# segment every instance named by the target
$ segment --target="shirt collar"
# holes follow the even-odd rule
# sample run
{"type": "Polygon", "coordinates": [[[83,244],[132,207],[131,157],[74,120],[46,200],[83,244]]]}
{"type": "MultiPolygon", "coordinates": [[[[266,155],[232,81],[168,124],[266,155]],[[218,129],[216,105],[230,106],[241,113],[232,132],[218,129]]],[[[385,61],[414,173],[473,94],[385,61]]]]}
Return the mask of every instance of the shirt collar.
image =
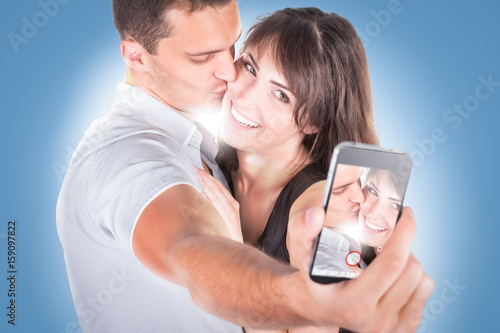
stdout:
{"type": "Polygon", "coordinates": [[[215,141],[215,138],[210,131],[203,126],[201,124],[197,122],[196,124],[200,133],[201,133],[203,139],[201,143],[201,150],[207,158],[209,158],[211,162],[215,164],[215,158],[218,152],[218,147],[215,141]]]}
{"type": "MultiPolygon", "coordinates": [[[[166,132],[177,142],[185,148],[189,145],[199,148],[203,140],[203,136],[198,129],[201,125],[195,125],[165,104],[139,89],[127,83],[119,83],[117,89],[117,106],[121,109],[125,108],[133,112],[134,116],[139,117],[145,121],[150,125],[158,128],[166,132]]],[[[213,141],[210,137],[206,138],[213,141]]],[[[207,143],[208,147],[211,144],[207,143]]]]}

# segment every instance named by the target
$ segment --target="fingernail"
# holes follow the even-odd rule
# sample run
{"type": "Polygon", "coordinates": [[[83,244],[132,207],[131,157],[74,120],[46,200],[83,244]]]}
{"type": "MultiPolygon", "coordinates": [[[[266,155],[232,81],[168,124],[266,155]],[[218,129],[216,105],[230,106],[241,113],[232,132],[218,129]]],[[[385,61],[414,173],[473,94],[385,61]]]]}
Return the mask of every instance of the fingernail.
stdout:
{"type": "Polygon", "coordinates": [[[193,166],[193,167],[195,171],[199,171],[200,169],[194,165],[193,166]]]}
{"type": "Polygon", "coordinates": [[[407,207],[408,213],[410,217],[414,218],[414,214],[413,210],[409,207],[407,207]]]}

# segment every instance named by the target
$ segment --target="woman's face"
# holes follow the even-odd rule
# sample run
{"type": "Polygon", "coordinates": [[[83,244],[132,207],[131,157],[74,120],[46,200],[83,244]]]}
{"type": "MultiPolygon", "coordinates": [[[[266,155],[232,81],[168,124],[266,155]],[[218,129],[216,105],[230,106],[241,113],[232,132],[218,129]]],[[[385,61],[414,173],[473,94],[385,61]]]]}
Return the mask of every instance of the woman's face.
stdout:
{"type": "Polygon", "coordinates": [[[392,233],[396,222],[402,199],[396,192],[389,180],[388,175],[384,172],[380,172],[374,177],[368,178],[363,190],[365,197],[365,202],[360,205],[359,221],[361,228],[361,241],[365,244],[374,247],[383,246],[392,233]]]}
{"type": "Polygon", "coordinates": [[[292,116],[295,104],[295,98],[287,86],[287,82],[279,72],[275,64],[267,54],[263,53],[258,58],[248,49],[235,63],[237,77],[235,82],[228,83],[228,89],[224,98],[222,108],[222,122],[220,132],[221,138],[229,145],[241,151],[251,152],[270,155],[274,157],[279,157],[279,152],[298,149],[303,136],[292,116]]]}

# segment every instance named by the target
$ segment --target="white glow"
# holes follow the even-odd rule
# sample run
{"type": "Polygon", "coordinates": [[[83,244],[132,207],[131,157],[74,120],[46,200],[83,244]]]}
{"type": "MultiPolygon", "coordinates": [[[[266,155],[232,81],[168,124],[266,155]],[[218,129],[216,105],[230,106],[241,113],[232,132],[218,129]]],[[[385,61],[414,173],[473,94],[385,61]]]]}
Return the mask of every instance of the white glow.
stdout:
{"type": "Polygon", "coordinates": [[[221,114],[220,112],[216,114],[207,115],[203,115],[199,116],[198,121],[199,122],[205,127],[206,127],[216,138],[218,133],[221,121],[221,114]]]}
{"type": "Polygon", "coordinates": [[[360,226],[358,223],[356,226],[345,228],[344,231],[345,234],[353,239],[358,241],[359,243],[360,231],[360,226]]]}

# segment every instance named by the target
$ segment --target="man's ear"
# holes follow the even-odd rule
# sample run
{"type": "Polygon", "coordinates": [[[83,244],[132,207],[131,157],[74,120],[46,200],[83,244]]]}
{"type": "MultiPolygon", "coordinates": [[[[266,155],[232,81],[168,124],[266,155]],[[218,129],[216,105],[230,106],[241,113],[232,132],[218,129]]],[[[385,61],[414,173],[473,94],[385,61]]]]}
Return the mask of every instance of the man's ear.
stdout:
{"type": "Polygon", "coordinates": [[[145,49],[138,43],[135,40],[129,39],[125,40],[122,40],[120,44],[121,54],[127,66],[128,67],[133,69],[137,71],[145,71],[147,70],[145,65],[147,57],[149,56],[149,52],[145,49]]]}

